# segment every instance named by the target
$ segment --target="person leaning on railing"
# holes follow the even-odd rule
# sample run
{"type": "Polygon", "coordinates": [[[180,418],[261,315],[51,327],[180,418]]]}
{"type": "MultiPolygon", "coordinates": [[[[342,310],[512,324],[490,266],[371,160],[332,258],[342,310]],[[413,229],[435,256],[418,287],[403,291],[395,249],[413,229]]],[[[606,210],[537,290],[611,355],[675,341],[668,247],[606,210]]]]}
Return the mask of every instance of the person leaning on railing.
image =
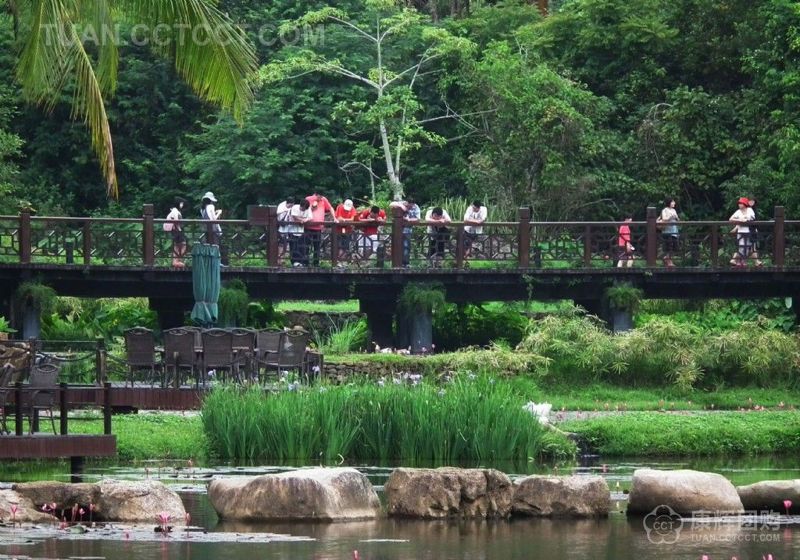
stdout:
{"type": "Polygon", "coordinates": [[[469,258],[471,251],[473,245],[483,233],[483,229],[482,224],[486,221],[488,214],[487,208],[481,202],[476,200],[472,204],[466,211],[463,220],[465,225],[464,230],[464,258],[469,258]]]}
{"type": "Polygon", "coordinates": [[[403,228],[403,235],[402,246],[403,250],[402,265],[406,268],[410,266],[411,244],[413,229],[412,224],[419,222],[421,215],[421,208],[416,204],[411,196],[407,196],[405,200],[401,201],[394,201],[390,203],[390,208],[400,208],[403,212],[403,218],[405,225],[403,228]]]}
{"type": "Polygon", "coordinates": [[[451,234],[447,225],[451,223],[451,219],[448,213],[440,207],[435,207],[428,210],[425,217],[425,221],[429,224],[427,230],[429,238],[429,245],[428,258],[431,265],[435,268],[439,267],[444,256],[446,244],[451,234]]]}
{"type": "Polygon", "coordinates": [[[679,229],[677,224],[680,220],[676,208],[676,201],[673,197],[665,200],[665,205],[657,219],[660,229],[661,227],[664,254],[663,261],[665,266],[670,267],[675,267],[674,263],[672,259],[674,253],[678,251],[679,229]]]}

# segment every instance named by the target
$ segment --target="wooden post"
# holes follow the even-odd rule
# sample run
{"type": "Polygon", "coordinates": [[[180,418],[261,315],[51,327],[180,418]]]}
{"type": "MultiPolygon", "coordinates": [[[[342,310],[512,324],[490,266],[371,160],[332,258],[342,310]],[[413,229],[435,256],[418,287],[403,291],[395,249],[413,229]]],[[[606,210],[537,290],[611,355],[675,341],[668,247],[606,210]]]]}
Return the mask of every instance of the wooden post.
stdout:
{"type": "Polygon", "coordinates": [[[20,263],[25,264],[29,264],[31,261],[32,248],[31,243],[31,213],[29,209],[22,209],[20,213],[19,239],[20,263]]]}
{"type": "Polygon", "coordinates": [[[585,267],[592,267],[591,259],[592,251],[591,234],[592,236],[591,226],[587,225],[584,226],[583,241],[583,261],[585,267]]]}
{"type": "Polygon", "coordinates": [[[774,209],[774,223],[775,221],[773,232],[773,264],[777,267],[783,267],[785,263],[785,249],[786,245],[785,232],[785,208],[782,206],[776,206],[774,209]]]}
{"type": "Polygon", "coordinates": [[[91,253],[92,249],[91,236],[91,222],[87,220],[83,225],[82,244],[83,242],[83,261],[85,266],[91,266],[91,253]]]}
{"type": "Polygon", "coordinates": [[[22,382],[16,382],[14,387],[15,401],[15,435],[19,436],[23,436],[23,412],[22,407],[23,403],[22,394],[22,382]]]}
{"type": "Polygon", "coordinates": [[[339,235],[339,228],[338,224],[330,223],[330,241],[331,245],[330,249],[331,253],[330,255],[332,268],[336,268],[338,262],[339,244],[340,246],[339,235]]]}
{"type": "Polygon", "coordinates": [[[74,241],[66,241],[64,246],[65,250],[65,260],[66,264],[74,264],[74,241]]]}
{"type": "Polygon", "coordinates": [[[279,238],[279,225],[277,215],[277,206],[268,206],[267,211],[267,255],[268,265],[271,267],[276,267],[280,266],[279,252],[278,248],[279,238]]]}
{"type": "Polygon", "coordinates": [[[59,398],[60,420],[60,435],[68,435],[68,399],[67,401],[68,384],[62,382],[59,386],[59,398]]]}
{"type": "Polygon", "coordinates": [[[456,261],[455,265],[457,269],[461,269],[464,265],[465,249],[465,232],[463,223],[457,226],[456,241],[456,261]]]}
{"type": "Polygon", "coordinates": [[[145,204],[143,207],[143,256],[144,266],[150,267],[154,265],[154,256],[155,252],[154,245],[154,208],[152,204],[145,204]]]}
{"type": "Polygon", "coordinates": [[[520,207],[518,211],[519,222],[518,225],[518,262],[519,268],[529,268],[530,264],[530,236],[531,208],[520,207]]]}
{"type": "Polygon", "coordinates": [[[96,385],[99,386],[105,382],[107,377],[106,374],[106,351],[104,337],[97,337],[96,340],[95,372],[96,376],[96,385]]]}
{"type": "Polygon", "coordinates": [[[540,12],[543,17],[547,16],[548,15],[549,7],[549,0],[537,0],[537,5],[540,12]]]}
{"type": "Polygon", "coordinates": [[[106,381],[103,385],[103,409],[104,431],[104,435],[111,435],[112,431],[111,426],[111,383],[106,381]]]}
{"type": "Polygon", "coordinates": [[[647,207],[646,216],[647,223],[646,228],[646,261],[648,267],[656,267],[658,244],[658,232],[656,220],[657,218],[657,211],[655,207],[647,207]]]}
{"type": "Polygon", "coordinates": [[[719,265],[719,227],[715,225],[711,225],[711,264],[713,268],[717,268],[719,265]]]}
{"type": "Polygon", "coordinates": [[[403,246],[404,234],[403,230],[405,226],[404,213],[403,209],[398,207],[392,207],[392,217],[393,215],[391,239],[392,259],[392,268],[401,268],[403,265],[403,246]]]}

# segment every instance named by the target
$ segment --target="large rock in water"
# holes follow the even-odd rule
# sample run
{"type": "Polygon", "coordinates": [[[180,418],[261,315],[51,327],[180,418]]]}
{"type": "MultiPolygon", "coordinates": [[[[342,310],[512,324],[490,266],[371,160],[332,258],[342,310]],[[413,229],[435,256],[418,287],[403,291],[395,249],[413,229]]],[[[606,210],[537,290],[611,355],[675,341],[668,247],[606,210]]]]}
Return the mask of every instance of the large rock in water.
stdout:
{"type": "Polygon", "coordinates": [[[752,511],[766,511],[770,510],[780,513],[787,513],[784,502],[789,499],[792,503],[789,513],[794,514],[800,513],[800,479],[792,480],[765,481],[749,485],[736,487],[745,510],[752,511]]]}
{"type": "Polygon", "coordinates": [[[314,468],[263,476],[214,479],[209,486],[208,493],[211,504],[222,519],[233,520],[304,520],[331,521],[365,519],[375,518],[381,512],[379,499],[367,477],[354,468],[314,468]]]}
{"type": "Polygon", "coordinates": [[[453,517],[470,518],[507,517],[510,513],[513,494],[513,487],[508,475],[492,469],[464,469],[445,467],[436,469],[418,469],[400,468],[393,471],[384,487],[387,500],[388,514],[392,516],[434,519],[453,517]]]}
{"type": "Polygon", "coordinates": [[[687,470],[664,471],[649,469],[639,469],[634,472],[627,510],[628,514],[648,514],[660,506],[668,506],[678,514],[688,515],[696,511],[723,514],[735,514],[742,513],[744,509],[736,489],[730,481],[718,474],[687,470]]]}
{"type": "Polygon", "coordinates": [[[13,490],[3,488],[0,492],[0,510],[2,519],[10,521],[12,518],[11,510],[12,506],[16,506],[16,511],[13,517],[16,522],[31,522],[35,523],[53,521],[53,517],[38,510],[33,502],[25,496],[13,490]]]}
{"type": "Polygon", "coordinates": [[[148,480],[136,482],[109,480],[94,484],[73,484],[49,481],[15,484],[12,489],[31,500],[38,509],[44,504],[56,504],[57,514],[66,516],[67,520],[72,520],[70,511],[76,503],[87,512],[91,503],[94,507],[93,518],[97,520],[130,522],[143,521],[155,521],[159,513],[166,512],[176,524],[184,521],[185,509],[179,496],[159,481],[148,480]]]}
{"type": "Polygon", "coordinates": [[[127,522],[146,521],[156,521],[158,515],[163,512],[169,515],[172,523],[183,523],[186,513],[181,498],[159,481],[148,480],[132,482],[111,480],[102,480],[98,485],[98,500],[96,508],[97,515],[102,519],[127,522]]]}
{"type": "Polygon", "coordinates": [[[604,517],[608,515],[611,503],[609,487],[605,479],[599,476],[544,476],[534,475],[515,481],[515,487],[512,506],[513,515],[557,517],[604,517]]]}

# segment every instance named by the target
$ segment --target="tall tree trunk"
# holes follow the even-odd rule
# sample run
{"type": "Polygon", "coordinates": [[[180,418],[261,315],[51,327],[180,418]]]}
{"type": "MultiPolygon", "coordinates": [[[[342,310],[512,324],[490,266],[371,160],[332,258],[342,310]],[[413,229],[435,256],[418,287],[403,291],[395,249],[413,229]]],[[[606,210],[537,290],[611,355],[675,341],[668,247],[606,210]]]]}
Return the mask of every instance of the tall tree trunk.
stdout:
{"type": "Polygon", "coordinates": [[[379,124],[382,144],[387,168],[387,174],[392,188],[393,200],[401,200],[403,193],[402,185],[395,169],[392,159],[391,148],[385,123],[383,119],[381,119],[379,124]]]}

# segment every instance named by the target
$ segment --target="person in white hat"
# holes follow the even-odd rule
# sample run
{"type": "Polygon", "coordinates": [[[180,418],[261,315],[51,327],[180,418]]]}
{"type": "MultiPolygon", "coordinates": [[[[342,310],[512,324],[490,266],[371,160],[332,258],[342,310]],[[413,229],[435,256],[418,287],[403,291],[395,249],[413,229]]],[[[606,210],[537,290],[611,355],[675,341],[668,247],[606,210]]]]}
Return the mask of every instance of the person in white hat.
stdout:
{"type": "MultiPolygon", "coordinates": [[[[212,191],[208,191],[202,196],[201,215],[204,220],[213,221],[219,220],[222,213],[222,209],[216,209],[215,206],[217,200],[212,191]]],[[[215,244],[219,246],[220,254],[220,261],[223,266],[228,266],[227,252],[224,248],[221,242],[222,238],[222,229],[219,223],[214,223],[207,235],[209,244],[215,244]]]]}
{"type": "MultiPolygon", "coordinates": [[[[339,261],[338,266],[344,266],[344,262],[348,261],[351,255],[353,230],[352,225],[345,225],[338,227],[339,241],[339,261]]],[[[351,199],[346,199],[343,203],[338,205],[335,212],[335,217],[338,223],[343,224],[351,223],[356,219],[357,212],[351,199]]]]}

